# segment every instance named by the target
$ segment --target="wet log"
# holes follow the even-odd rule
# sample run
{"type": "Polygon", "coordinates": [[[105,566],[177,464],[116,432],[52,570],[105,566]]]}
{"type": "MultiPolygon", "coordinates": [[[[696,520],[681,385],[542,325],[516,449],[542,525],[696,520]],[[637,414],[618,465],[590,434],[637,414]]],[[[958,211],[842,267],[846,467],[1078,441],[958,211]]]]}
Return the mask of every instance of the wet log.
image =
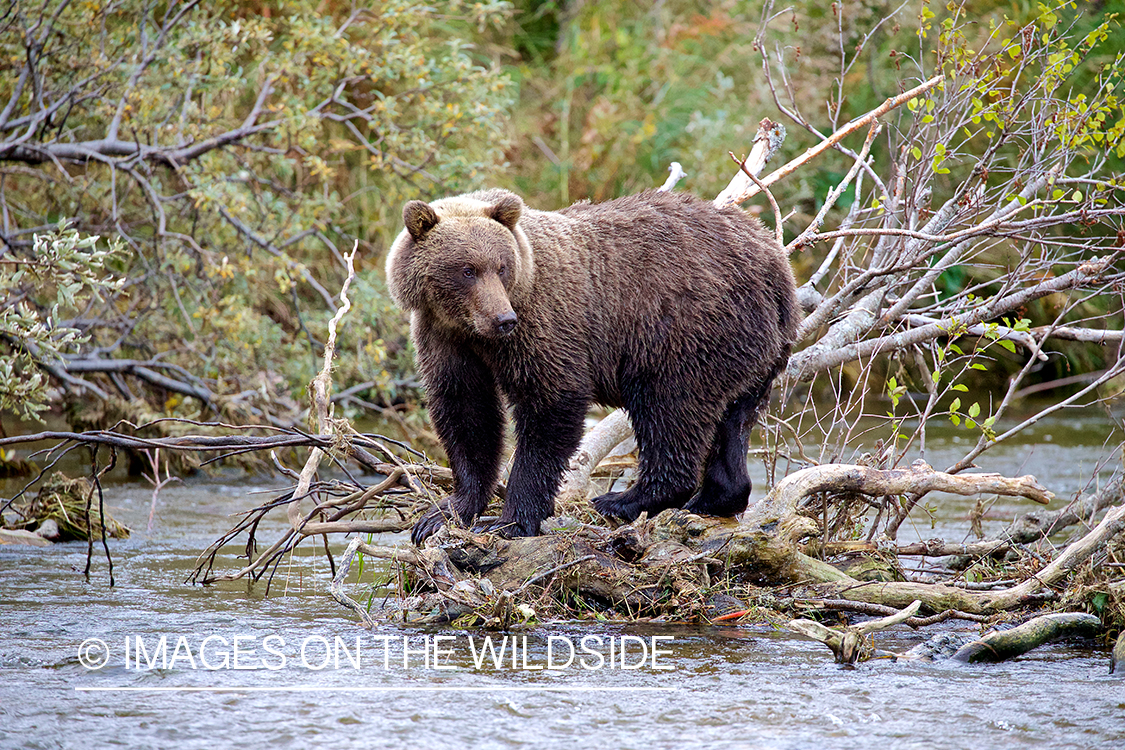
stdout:
{"type": "MultiPolygon", "coordinates": [[[[982,541],[965,544],[952,543],[939,539],[929,539],[889,548],[898,556],[942,557],[955,556],[963,556],[975,558],[1001,554],[1011,549],[1011,545],[1001,540],[982,541]]],[[[846,540],[826,543],[823,547],[824,555],[834,555],[859,552],[864,553],[875,553],[887,548],[874,542],[846,540]]]]}
{"type": "Polygon", "coordinates": [[[19,529],[10,529],[0,528],[0,545],[6,545],[11,544],[33,546],[51,546],[52,542],[45,538],[33,532],[19,529]]]}
{"type": "Polygon", "coordinates": [[[875,582],[854,581],[847,583],[823,584],[809,587],[818,596],[884,605],[901,609],[916,600],[922,602],[923,611],[933,614],[941,613],[949,609],[974,615],[989,614],[998,610],[989,603],[985,594],[947,585],[909,582],[875,582]]]}
{"type": "Polygon", "coordinates": [[[856,582],[852,585],[831,584],[813,587],[823,598],[840,598],[882,604],[894,607],[902,607],[917,599],[922,601],[925,609],[934,612],[953,609],[975,614],[985,614],[1009,610],[1037,601],[1044,590],[1060,583],[1106,544],[1111,539],[1125,530],[1125,505],[1112,508],[1099,525],[1085,536],[1069,545],[1054,561],[1019,585],[1005,590],[976,592],[945,585],[902,582],[856,582]]]}
{"type": "Polygon", "coordinates": [[[1044,644],[1070,638],[1087,638],[1096,636],[1101,631],[1101,621],[1097,616],[1083,613],[1061,613],[1040,616],[1011,629],[992,632],[961,647],[951,658],[965,663],[998,662],[1013,658],[1044,644]]]}

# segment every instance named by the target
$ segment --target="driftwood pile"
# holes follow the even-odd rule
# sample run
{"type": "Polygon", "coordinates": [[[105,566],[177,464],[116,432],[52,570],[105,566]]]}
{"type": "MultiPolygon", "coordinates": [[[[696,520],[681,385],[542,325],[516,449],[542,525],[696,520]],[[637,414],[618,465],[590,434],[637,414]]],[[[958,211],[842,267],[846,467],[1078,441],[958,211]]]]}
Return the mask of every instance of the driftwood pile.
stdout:
{"type": "MultiPolygon", "coordinates": [[[[1045,504],[1052,496],[1032,477],[1008,478],[993,474],[947,475],[919,462],[908,469],[887,471],[852,465],[820,465],[791,474],[738,520],[707,518],[674,509],[615,528],[560,515],[545,521],[540,537],[511,539],[454,528],[443,530],[422,548],[371,545],[356,538],[348,546],[331,588],[334,597],[370,626],[379,617],[417,623],[451,623],[460,627],[512,628],[546,616],[727,623],[759,620],[785,623],[784,613],[846,613],[889,617],[839,632],[803,618],[789,623],[791,629],[826,642],[844,663],[880,654],[864,645],[866,634],[901,621],[916,628],[955,618],[991,624],[1025,618],[1044,609],[1073,609],[1084,604],[1064,584],[1077,570],[1089,571],[1091,559],[1125,529],[1124,489],[1118,480],[1087,500],[1086,507],[1116,503],[1095,527],[1021,582],[968,583],[952,568],[946,581],[907,580],[898,564],[899,556],[941,557],[964,568],[965,559],[1019,557],[1020,535],[959,546],[938,540],[899,546],[835,542],[828,547],[847,548],[848,567],[823,559],[822,528],[808,508],[827,497],[900,495],[935,490],[966,495],[984,493],[1017,496],[1045,504]],[[394,562],[379,594],[384,606],[373,612],[352,599],[347,581],[355,555],[394,562]],[[854,565],[856,555],[878,565],[854,565]]],[[[1005,659],[1053,639],[1106,634],[1098,617],[1072,612],[1061,618],[1053,614],[1014,632],[1000,631],[970,648],[973,639],[962,639],[959,660],[989,660],[983,650],[1005,659]]],[[[1053,524],[1047,518],[1030,514],[1013,523],[1012,530],[1053,524]]],[[[1118,581],[1111,589],[1120,595],[1125,587],[1118,581]]]]}
{"type": "MultiPolygon", "coordinates": [[[[969,661],[1008,658],[1048,641],[1071,637],[1109,636],[1121,626],[1125,584],[1094,564],[1118,554],[1125,517],[1125,484],[1120,477],[1059,511],[1026,513],[995,538],[964,545],[935,540],[909,544],[824,540],[824,508],[862,497],[906,496],[934,492],[1014,496],[1045,505],[1054,497],[1031,476],[1009,478],[994,474],[945,474],[919,461],[907,469],[885,470],[841,463],[815,466],[788,475],[738,520],[701,517],[676,509],[613,528],[589,512],[585,497],[605,489],[591,482],[618,475],[629,460],[607,454],[629,432],[626,418],[614,412],[586,437],[566,476],[559,506],[568,513],[544,521],[541,537],[511,539],[447,527],[421,547],[372,545],[354,537],[340,562],[330,592],[369,626],[382,617],[406,622],[504,629],[519,627],[545,617],[600,618],[734,624],[747,621],[786,622],[786,615],[871,616],[887,618],[838,630],[803,618],[789,622],[790,629],[826,642],[843,663],[879,655],[865,636],[899,621],[918,628],[951,619],[1003,625],[1054,610],[1012,630],[1000,630],[979,640],[945,634],[906,657],[954,656],[969,661]],[[391,561],[372,592],[383,605],[372,610],[356,602],[348,578],[355,556],[391,561]],[[1028,548],[1049,534],[1100,515],[1102,520],[1041,565],[1042,551],[1028,548]],[[945,580],[908,580],[899,559],[910,556],[945,559],[948,573],[945,580]],[[998,580],[967,582],[962,571],[979,560],[993,560],[998,580]],[[1101,618],[1076,610],[1089,609],[1092,591],[1104,596],[1101,618]]],[[[427,503],[373,523],[384,529],[408,530],[413,519],[449,489],[445,474],[427,503]]],[[[400,471],[399,491],[418,482],[400,471]]]]}

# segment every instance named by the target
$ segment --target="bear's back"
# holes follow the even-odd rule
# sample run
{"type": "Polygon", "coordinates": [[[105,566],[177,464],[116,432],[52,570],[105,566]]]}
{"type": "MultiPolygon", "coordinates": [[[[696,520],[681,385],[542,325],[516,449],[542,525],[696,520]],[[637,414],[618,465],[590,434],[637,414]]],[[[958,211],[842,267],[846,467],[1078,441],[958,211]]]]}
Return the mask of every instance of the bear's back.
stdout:
{"type": "MultiPolygon", "coordinates": [[[[675,317],[676,310],[709,318],[739,316],[738,311],[778,310],[778,320],[747,320],[748,326],[772,328],[778,340],[791,341],[797,320],[793,275],[786,254],[769,230],[739,208],[720,209],[689,194],[650,191],[602,203],[580,203],[553,213],[531,211],[524,224],[534,245],[567,255],[563,262],[583,268],[591,294],[602,296],[605,301],[592,309],[604,312],[607,325],[630,321],[646,324],[675,317]],[[543,223],[555,234],[546,244],[535,241],[543,223]]],[[[537,257],[537,267],[547,259],[537,257]]]]}
{"type": "Polygon", "coordinates": [[[534,250],[536,279],[532,296],[539,310],[584,341],[598,401],[618,406],[622,375],[638,376],[687,366],[718,374],[713,386],[718,394],[735,390],[754,370],[771,367],[792,342],[797,319],[793,276],[786,256],[771,233],[754,218],[737,209],[716,209],[712,204],[682,193],[647,192],[602,203],[580,203],[551,213],[527,209],[520,222],[534,250]]]}

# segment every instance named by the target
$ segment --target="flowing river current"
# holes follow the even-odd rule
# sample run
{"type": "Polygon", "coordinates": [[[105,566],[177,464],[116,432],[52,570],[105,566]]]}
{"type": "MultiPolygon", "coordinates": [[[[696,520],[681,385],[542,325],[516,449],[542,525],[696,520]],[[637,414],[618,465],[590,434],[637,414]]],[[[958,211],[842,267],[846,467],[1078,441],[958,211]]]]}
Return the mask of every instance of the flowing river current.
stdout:
{"type": "MultiPolygon", "coordinates": [[[[763,626],[740,628],[549,621],[505,641],[503,634],[381,624],[370,633],[327,595],[328,565],[319,546],[306,542],[277,572],[271,591],[239,581],[204,587],[184,583],[197,555],[232,524],[230,515],[260,502],[272,480],[190,480],[161,490],[152,532],[146,532],[152,492],[144,483],[123,482],[107,486],[106,501],[115,516],[135,530],[130,539],[110,542],[116,586],[109,588],[106,558],[95,551],[90,583],[85,582],[86,544],[68,543],[46,548],[0,546],[0,748],[178,748],[255,747],[568,748],[950,748],[1125,748],[1125,680],[1108,674],[1108,650],[1096,644],[1051,645],[999,665],[874,661],[841,670],[821,643],[763,626]]],[[[1015,475],[1031,473],[1056,494],[1059,507],[1086,486],[1112,448],[1103,443],[1114,428],[1103,412],[1042,421],[1016,444],[997,446],[978,461],[983,469],[1015,475]]],[[[900,537],[965,539],[974,499],[937,496],[933,521],[922,517],[900,537]]],[[[916,633],[903,625],[875,635],[878,647],[901,652],[943,628],[969,630],[972,624],[955,622],[916,633]]],[[[968,447],[950,434],[932,437],[926,460],[943,469],[968,447]]],[[[1033,504],[1004,497],[985,516],[986,534],[1033,504]]],[[[271,543],[285,522],[280,514],[258,537],[271,543]]],[[[227,547],[216,565],[233,571],[239,549],[227,547]]],[[[381,538],[380,543],[409,543],[400,535],[381,538]]],[[[758,474],[754,497],[765,488],[758,474]]]]}

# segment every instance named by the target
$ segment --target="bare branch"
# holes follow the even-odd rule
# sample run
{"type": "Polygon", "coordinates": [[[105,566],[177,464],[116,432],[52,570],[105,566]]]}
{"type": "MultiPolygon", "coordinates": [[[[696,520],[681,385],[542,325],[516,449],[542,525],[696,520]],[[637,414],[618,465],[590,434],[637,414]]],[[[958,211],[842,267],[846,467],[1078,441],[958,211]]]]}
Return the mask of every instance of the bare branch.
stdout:
{"type": "Polygon", "coordinates": [[[790,475],[777,484],[767,496],[749,508],[743,520],[744,525],[766,524],[770,519],[785,518],[795,514],[804,498],[825,491],[856,492],[874,496],[903,494],[909,492],[923,494],[938,491],[961,495],[972,495],[986,493],[1024,497],[1046,505],[1054,496],[1029,475],[1013,479],[994,474],[954,475],[937,471],[919,459],[908,469],[882,470],[846,464],[826,464],[801,470],[790,475]]]}
{"type": "MultiPolygon", "coordinates": [[[[895,97],[889,98],[879,107],[843,126],[816,146],[810,148],[802,155],[779,168],[762,179],[763,185],[767,187],[794,172],[801,166],[827,150],[852,133],[870,124],[886,113],[938,85],[944,80],[944,75],[938,75],[916,87],[895,97]]],[[[760,189],[756,185],[746,189],[736,202],[740,203],[754,196],[760,189]]]]}

